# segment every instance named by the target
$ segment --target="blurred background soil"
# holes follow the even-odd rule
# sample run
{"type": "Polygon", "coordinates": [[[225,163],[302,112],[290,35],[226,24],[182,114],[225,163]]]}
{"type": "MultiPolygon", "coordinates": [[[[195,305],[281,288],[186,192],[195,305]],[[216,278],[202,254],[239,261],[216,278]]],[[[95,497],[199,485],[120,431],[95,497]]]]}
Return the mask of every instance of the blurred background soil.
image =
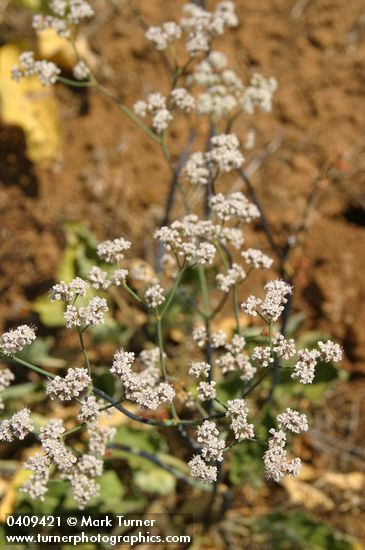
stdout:
{"type": "MultiPolygon", "coordinates": [[[[225,35],[224,44],[217,41],[216,49],[224,49],[234,67],[246,81],[255,70],[276,78],[279,84],[272,113],[245,120],[233,129],[242,138],[250,127],[256,130],[258,148],[248,154],[248,162],[257,155],[257,151],[279,136],[282,142],[277,151],[267,157],[252,179],[278,242],[284,244],[302,218],[312,193],[316,189],[316,201],[308,220],[306,238],[296,283],[294,310],[306,313],[306,328],[324,330],[345,347],[344,367],[350,374],[348,381],[337,386],[316,411],[313,434],[300,441],[301,450],[313,459],[317,472],[311,475],[318,479],[327,470],[345,473],[364,471],[365,321],[364,295],[365,291],[365,108],[365,5],[363,0],[236,0],[241,26],[225,35]]],[[[0,322],[3,328],[28,319],[30,303],[49,288],[55,278],[64,245],[62,225],[65,221],[85,221],[100,240],[122,235],[136,242],[140,255],[150,259],[151,232],[162,216],[170,176],[160,151],[110,102],[93,91],[71,91],[58,84],[56,92],[61,113],[62,148],[56,161],[46,166],[34,164],[27,158],[23,131],[17,126],[0,125],[0,322]]],[[[168,90],[168,78],[156,52],[144,38],[143,23],[154,24],[179,16],[181,0],[136,0],[136,2],[99,2],[98,18],[86,29],[87,41],[101,80],[129,106],[148,92],[168,90]]],[[[344,495],[339,489],[333,507],[321,508],[322,517],[365,542],[364,498],[343,503],[344,495]]],[[[2,17],[0,32],[2,44],[10,42],[30,47],[36,38],[29,32],[31,12],[11,3],[2,17]]],[[[172,151],[185,129],[178,125],[172,137],[172,151]]],[[[287,497],[279,488],[275,498],[279,502],[287,497]]],[[[258,495],[252,495],[251,506],[257,505],[258,495]]],[[[262,499],[268,506],[271,496],[261,495],[262,499]]]]}

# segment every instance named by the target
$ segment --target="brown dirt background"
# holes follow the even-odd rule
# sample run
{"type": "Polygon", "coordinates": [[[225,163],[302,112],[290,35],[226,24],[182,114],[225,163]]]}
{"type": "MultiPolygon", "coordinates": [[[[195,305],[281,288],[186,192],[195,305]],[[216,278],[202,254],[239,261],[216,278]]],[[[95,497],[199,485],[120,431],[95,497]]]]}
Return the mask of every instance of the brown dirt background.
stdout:
{"type": "MultiPolygon", "coordinates": [[[[242,136],[248,127],[255,127],[259,146],[263,146],[279,135],[284,139],[278,151],[267,159],[252,180],[278,241],[283,244],[301,218],[314,184],[320,188],[315,210],[311,215],[297,282],[294,309],[307,315],[306,328],[323,329],[343,344],[346,354],[344,366],[351,374],[348,382],[337,387],[316,413],[316,427],[324,427],[336,442],[310,443],[319,471],[330,469],[344,472],[364,470],[364,455],[357,456],[352,449],[363,448],[364,434],[365,310],[364,306],[365,186],[365,5],[363,0],[236,0],[240,26],[224,37],[224,48],[235,68],[240,71],[244,80],[255,70],[277,78],[279,85],[272,114],[256,116],[253,124],[246,120],[234,128],[242,136]]],[[[94,92],[73,91],[57,86],[62,116],[63,148],[60,160],[49,168],[34,166],[25,157],[23,132],[16,128],[0,127],[0,294],[0,321],[3,327],[28,318],[30,302],[52,284],[64,246],[62,223],[70,220],[87,222],[99,239],[124,235],[139,243],[140,253],[149,256],[151,230],[160,219],[170,176],[159,151],[114,106],[94,92]]],[[[128,105],[150,91],[167,89],[168,80],[157,54],[143,37],[143,31],[133,15],[131,3],[121,1],[117,13],[106,3],[88,38],[93,53],[104,62],[99,68],[102,80],[128,105]]],[[[364,499],[352,509],[322,513],[333,524],[365,541],[364,499]]],[[[149,24],[178,16],[182,2],[178,0],[140,0],[135,3],[149,24]]],[[[14,6],[2,28],[6,40],[17,41],[29,27],[29,14],[14,6]]],[[[185,129],[178,126],[173,137],[173,149],[185,129]]],[[[278,500],[286,498],[279,490],[278,500]]]]}

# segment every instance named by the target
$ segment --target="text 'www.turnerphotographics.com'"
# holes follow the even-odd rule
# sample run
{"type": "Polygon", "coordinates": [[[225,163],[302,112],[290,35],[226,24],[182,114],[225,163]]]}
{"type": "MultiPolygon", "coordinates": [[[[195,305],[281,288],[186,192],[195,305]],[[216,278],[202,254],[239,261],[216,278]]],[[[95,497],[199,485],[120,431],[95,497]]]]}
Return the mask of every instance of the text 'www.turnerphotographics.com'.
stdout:
{"type": "Polygon", "coordinates": [[[89,514],[83,514],[61,515],[37,515],[15,514],[6,516],[6,543],[10,545],[14,544],[47,544],[66,543],[76,546],[80,544],[103,543],[113,546],[124,544],[132,546],[140,544],[167,544],[182,545],[192,542],[192,532],[193,516],[184,514],[174,514],[174,532],[171,532],[171,518],[163,514],[154,514],[149,517],[133,515],[89,514]],[[190,525],[188,534],[185,526],[190,525]]]}

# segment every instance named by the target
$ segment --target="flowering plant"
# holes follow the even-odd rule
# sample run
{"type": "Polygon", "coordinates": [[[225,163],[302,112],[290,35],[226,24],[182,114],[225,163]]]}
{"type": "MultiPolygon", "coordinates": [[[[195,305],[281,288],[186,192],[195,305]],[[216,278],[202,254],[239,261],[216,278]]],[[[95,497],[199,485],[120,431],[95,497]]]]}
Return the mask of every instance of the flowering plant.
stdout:
{"type": "MultiPolygon", "coordinates": [[[[78,506],[83,509],[97,494],[106,449],[118,448],[113,443],[114,429],[103,425],[102,420],[113,408],[138,423],[176,431],[189,450],[187,483],[216,488],[224,473],[223,464],[235,446],[260,445],[267,478],[278,482],[286,475],[297,476],[301,465],[300,457],[287,457],[286,441],[289,433],[297,434],[309,430],[305,414],[291,408],[279,412],[266,440],[259,436],[259,426],[255,425],[256,395],[265,379],[283,369],[291,369],[291,378],[302,384],[313,383],[317,364],[341,361],[342,351],[338,343],[319,341],[316,349],[298,349],[295,341],[280,330],[279,322],[288,305],[294,288],[284,276],[267,281],[259,297],[248,293],[247,287],[254,271],[272,269],[273,259],[260,249],[246,245],[245,227],[262,219],[261,206],[240,191],[217,192],[216,187],[225,190],[233,174],[241,175],[245,160],[241,149],[253,147],[254,135],[248,130],[244,145],[231,129],[240,116],[253,116],[257,109],[266,112],[271,110],[276,81],[255,73],[246,86],[237,73],[229,68],[226,55],[213,49],[214,38],[239,25],[232,1],[221,1],[212,14],[193,2],[184,4],[182,17],[178,23],[170,21],[159,27],[148,27],[146,37],[159,52],[164,52],[171,75],[171,90],[165,95],[157,91],[136,102],[132,111],[101,84],[80,55],[73,72],[75,80],[66,79],[54,62],[35,60],[33,52],[23,52],[12,74],[16,80],[36,74],[46,86],[60,82],[68,85],[93,88],[111,99],[159,147],[172,173],[172,180],[163,223],[155,231],[157,268],[133,273],[127,267],[132,244],[122,236],[100,243],[96,251],[100,261],[90,269],[86,277],[58,282],[50,290],[50,301],[63,304],[65,326],[77,334],[83,355],[83,366],[68,368],[64,376],[56,375],[22,358],[19,354],[37,338],[34,326],[22,325],[3,334],[0,340],[1,356],[46,377],[45,394],[50,400],[79,403],[79,411],[73,426],[67,431],[59,418],[52,419],[36,432],[29,408],[24,408],[0,423],[0,441],[11,443],[32,433],[40,443],[40,452],[28,459],[24,467],[32,473],[21,489],[35,499],[44,499],[50,479],[59,478],[70,483],[78,506]],[[138,350],[116,349],[109,371],[115,380],[113,396],[95,385],[95,366],[90,358],[86,337],[114,310],[113,299],[120,292],[126,292],[149,316],[155,330],[155,345],[148,344],[138,350]],[[167,355],[165,323],[174,302],[183,289],[193,315],[191,331],[183,336],[196,348],[177,379],[172,358],[167,355]],[[169,132],[175,118],[186,115],[194,129],[199,127],[199,117],[208,117],[209,129],[205,149],[189,154],[185,162],[174,162],[169,149],[169,132]],[[232,333],[214,329],[214,323],[229,306],[230,298],[235,325],[232,333]],[[182,217],[171,222],[172,204],[178,191],[185,211],[182,217]],[[67,442],[76,432],[85,432],[84,453],[67,442]],[[254,338],[244,331],[249,316],[261,322],[254,338]],[[233,381],[232,399],[224,399],[220,390],[227,378],[233,381]],[[190,277],[194,285],[185,284],[190,277]]],[[[38,31],[51,27],[75,46],[76,27],[85,19],[93,16],[93,8],[84,0],[52,0],[50,4],[51,14],[35,16],[34,26],[38,31]]],[[[5,389],[14,378],[9,368],[0,371],[0,388],[5,389]]]]}

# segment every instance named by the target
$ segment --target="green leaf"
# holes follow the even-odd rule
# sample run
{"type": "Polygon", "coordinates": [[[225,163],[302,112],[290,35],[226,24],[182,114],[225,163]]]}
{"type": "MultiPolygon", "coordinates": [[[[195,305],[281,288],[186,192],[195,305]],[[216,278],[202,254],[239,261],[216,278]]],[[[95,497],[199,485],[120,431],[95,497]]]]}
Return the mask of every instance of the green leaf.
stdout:
{"type": "Polygon", "coordinates": [[[134,480],[137,487],[138,487],[145,492],[152,493],[165,496],[171,493],[175,490],[176,480],[174,476],[168,472],[158,467],[156,467],[151,470],[147,471],[137,471],[134,476],[134,480]]]}
{"type": "Polygon", "coordinates": [[[259,487],[262,483],[264,469],[262,457],[264,451],[262,447],[259,443],[253,441],[244,443],[233,448],[231,452],[231,465],[229,475],[231,482],[236,485],[242,485],[242,483],[248,481],[255,487],[259,487]]]}
{"type": "Polygon", "coordinates": [[[290,513],[280,511],[270,512],[270,513],[256,521],[254,529],[260,536],[260,540],[264,539],[263,542],[269,544],[268,548],[284,550],[291,550],[295,549],[302,550],[353,550],[356,541],[350,537],[337,531],[325,523],[318,521],[307,513],[299,511],[290,513]]]}
{"type": "Polygon", "coordinates": [[[59,266],[57,273],[57,278],[68,283],[74,278],[76,274],[75,272],[76,250],[76,246],[68,246],[64,251],[62,260],[59,266]]]}
{"type": "Polygon", "coordinates": [[[120,510],[123,498],[125,492],[121,481],[115,471],[109,471],[103,472],[103,474],[97,481],[100,486],[100,495],[98,498],[98,502],[100,502],[98,509],[101,512],[116,510],[120,510]]]}
{"type": "Polygon", "coordinates": [[[31,346],[27,347],[23,351],[20,356],[24,359],[31,363],[35,364],[41,367],[63,368],[66,363],[64,359],[52,357],[49,352],[52,347],[55,339],[50,336],[48,337],[41,337],[37,338],[31,346]]]}
{"type": "Polygon", "coordinates": [[[30,383],[19,384],[11,386],[7,388],[1,393],[1,397],[4,401],[9,400],[15,400],[19,398],[23,398],[23,397],[32,393],[36,386],[36,384],[32,382],[28,382],[30,383]]]}
{"type": "Polygon", "coordinates": [[[163,444],[161,437],[157,434],[155,430],[149,429],[143,430],[126,425],[118,427],[116,435],[114,439],[114,443],[121,443],[135,448],[139,450],[143,450],[155,454],[157,451],[162,450],[163,444]]]}
{"type": "Polygon", "coordinates": [[[303,324],[307,316],[303,313],[296,313],[298,314],[291,315],[287,323],[286,328],[286,333],[288,337],[290,337],[294,336],[303,324]]]}
{"type": "Polygon", "coordinates": [[[65,325],[64,314],[63,316],[64,310],[63,306],[61,302],[50,302],[48,295],[43,295],[37,298],[33,304],[33,310],[39,314],[41,321],[45,326],[50,327],[57,327],[65,325]]]}

